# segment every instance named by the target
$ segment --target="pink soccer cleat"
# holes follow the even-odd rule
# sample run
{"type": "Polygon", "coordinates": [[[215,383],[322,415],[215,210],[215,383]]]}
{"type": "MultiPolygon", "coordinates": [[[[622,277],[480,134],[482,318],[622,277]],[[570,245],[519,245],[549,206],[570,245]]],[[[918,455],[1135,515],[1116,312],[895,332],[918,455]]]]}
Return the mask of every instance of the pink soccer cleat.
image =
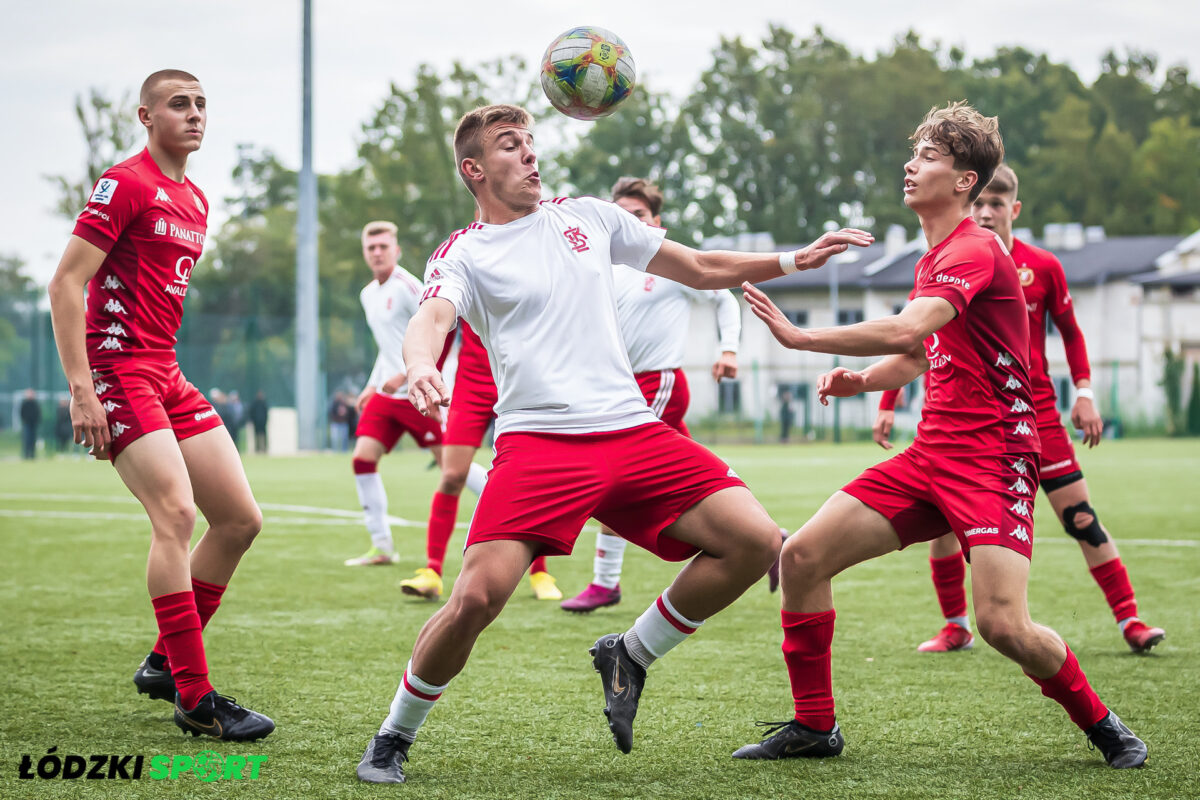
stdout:
{"type": "Polygon", "coordinates": [[[620,587],[607,588],[591,582],[579,595],[561,603],[560,607],[565,611],[577,613],[588,613],[599,608],[619,604],[621,597],[620,587]]]}
{"type": "Polygon", "coordinates": [[[1139,619],[1135,617],[1130,620],[1124,628],[1123,635],[1128,645],[1134,653],[1147,653],[1165,638],[1165,632],[1162,628],[1149,627],[1139,619]]]}
{"type": "Polygon", "coordinates": [[[948,652],[970,650],[973,646],[974,638],[971,632],[965,628],[955,623],[947,623],[939,633],[933,638],[920,644],[917,648],[918,652],[948,652]]]}

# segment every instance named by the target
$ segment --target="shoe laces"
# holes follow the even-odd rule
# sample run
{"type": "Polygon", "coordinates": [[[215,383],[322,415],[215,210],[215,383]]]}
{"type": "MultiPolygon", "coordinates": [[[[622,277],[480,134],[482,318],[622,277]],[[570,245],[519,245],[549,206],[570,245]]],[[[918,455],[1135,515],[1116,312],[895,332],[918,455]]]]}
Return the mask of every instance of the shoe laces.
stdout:
{"type": "Polygon", "coordinates": [[[762,737],[764,740],[772,736],[781,730],[791,725],[794,721],[794,718],[780,722],[758,721],[754,723],[756,727],[768,728],[763,732],[762,737]]]}
{"type": "Polygon", "coordinates": [[[373,754],[372,765],[377,768],[382,768],[389,765],[394,757],[398,754],[402,762],[408,761],[406,744],[411,744],[397,734],[378,734],[376,747],[373,754]]]}
{"type": "Polygon", "coordinates": [[[238,704],[234,697],[217,694],[214,698],[214,710],[218,704],[226,707],[227,712],[239,718],[245,717],[249,713],[248,709],[243,707],[238,704]]]}

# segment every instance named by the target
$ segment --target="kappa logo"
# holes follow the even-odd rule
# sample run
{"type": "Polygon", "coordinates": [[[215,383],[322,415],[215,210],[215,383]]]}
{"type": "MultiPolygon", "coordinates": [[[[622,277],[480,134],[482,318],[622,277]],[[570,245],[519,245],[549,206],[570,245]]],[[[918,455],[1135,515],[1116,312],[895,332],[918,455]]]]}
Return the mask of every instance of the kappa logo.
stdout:
{"type": "Polygon", "coordinates": [[[1015,427],[1013,431],[1014,435],[1018,435],[1031,436],[1033,432],[1027,421],[1021,420],[1015,427]]]}
{"type": "Polygon", "coordinates": [[[123,289],[124,285],[113,275],[107,275],[103,283],[102,288],[108,290],[116,290],[123,289]]]}
{"type": "Polygon", "coordinates": [[[1017,390],[1022,388],[1022,385],[1019,380],[1017,380],[1015,376],[1009,376],[1005,384],[1004,389],[1011,390],[1017,390]]]}
{"type": "Polygon", "coordinates": [[[125,315],[128,313],[124,306],[117,300],[111,297],[104,305],[105,312],[125,315]]]}
{"type": "Polygon", "coordinates": [[[1021,399],[1019,397],[1011,407],[1011,412],[1016,413],[1023,413],[1031,410],[1031,407],[1021,399]]]}
{"type": "Polygon", "coordinates": [[[1012,357],[1008,354],[1004,352],[999,352],[995,364],[998,367],[1006,367],[1010,366],[1014,363],[1012,357]]]}
{"type": "Polygon", "coordinates": [[[94,388],[97,395],[98,396],[102,395],[111,388],[111,385],[103,381],[99,381],[94,384],[94,388]]]}
{"type": "Polygon", "coordinates": [[[103,204],[106,205],[110,203],[117,188],[119,183],[118,181],[110,178],[101,178],[97,183],[89,199],[89,203],[103,204]]]}
{"type": "Polygon", "coordinates": [[[116,337],[110,336],[103,340],[99,346],[99,350],[112,350],[123,351],[123,345],[116,337]]]}
{"type": "Polygon", "coordinates": [[[434,433],[427,431],[424,435],[424,440],[428,442],[432,441],[436,438],[434,433]]]}
{"type": "Polygon", "coordinates": [[[1038,302],[1030,302],[1026,304],[1027,312],[1030,313],[1036,313],[1038,306],[1038,302]]]}
{"type": "Polygon", "coordinates": [[[576,253],[581,253],[590,250],[587,240],[589,238],[581,230],[578,226],[567,229],[563,231],[563,235],[576,253]]]}
{"type": "Polygon", "coordinates": [[[155,197],[155,201],[160,201],[174,204],[171,199],[162,187],[158,187],[156,193],[155,197]]]}
{"type": "Polygon", "coordinates": [[[1023,498],[1010,506],[1010,511],[1021,516],[1028,517],[1030,516],[1031,510],[1027,502],[1023,498]]]}
{"type": "Polygon", "coordinates": [[[1027,495],[1031,493],[1028,485],[1023,478],[1018,478],[1008,489],[1009,491],[1013,491],[1019,494],[1023,494],[1027,495]]]}
{"type": "Polygon", "coordinates": [[[111,434],[114,439],[119,437],[131,427],[121,422],[116,422],[111,427],[111,434]]]}
{"type": "Polygon", "coordinates": [[[1030,541],[1029,535],[1025,527],[1021,525],[1017,525],[1012,531],[1010,531],[1008,535],[1026,543],[1030,541]]]}
{"type": "Polygon", "coordinates": [[[202,412],[197,412],[194,416],[194,421],[201,421],[205,419],[214,416],[218,412],[211,408],[206,411],[202,412]]]}
{"type": "Polygon", "coordinates": [[[739,478],[739,477],[733,468],[729,468],[727,472],[727,477],[732,478],[739,478]]]}
{"type": "Polygon", "coordinates": [[[1018,459],[1012,463],[1011,468],[1021,475],[1027,475],[1028,473],[1027,462],[1023,459],[1018,459]]]}
{"type": "Polygon", "coordinates": [[[651,292],[654,288],[656,280],[654,276],[646,276],[644,284],[644,292],[651,292]]]}
{"type": "Polygon", "coordinates": [[[968,537],[979,535],[995,535],[999,533],[999,527],[977,527],[965,531],[965,536],[968,537]]]}
{"type": "Polygon", "coordinates": [[[123,407],[122,405],[112,400],[104,401],[103,407],[105,408],[106,412],[110,413],[115,410],[123,407]]]}
{"type": "Polygon", "coordinates": [[[128,336],[126,329],[119,323],[113,322],[103,332],[116,336],[128,336]]]}
{"type": "Polygon", "coordinates": [[[167,224],[165,219],[160,218],[155,222],[154,231],[155,235],[167,235],[167,224]]]}

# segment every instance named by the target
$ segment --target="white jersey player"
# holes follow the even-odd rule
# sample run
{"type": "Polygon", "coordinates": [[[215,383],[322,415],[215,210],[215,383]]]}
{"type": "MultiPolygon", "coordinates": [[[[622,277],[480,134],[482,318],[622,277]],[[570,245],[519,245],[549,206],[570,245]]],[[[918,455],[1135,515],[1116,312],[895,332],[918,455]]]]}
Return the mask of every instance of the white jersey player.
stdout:
{"type": "Polygon", "coordinates": [[[404,433],[410,434],[421,448],[429,448],[440,464],[442,430],[438,423],[417,413],[407,399],[408,386],[405,375],[402,352],[405,331],[419,304],[423,287],[421,282],[397,263],[400,254],[396,226],[391,222],[377,221],[366,224],[362,232],[363,256],[374,277],[360,292],[360,301],[379,351],[373,370],[357,401],[359,416],[352,462],[358,496],[363,507],[366,526],[371,538],[371,547],[364,555],[344,561],[347,566],[388,565],[398,561],[387,516],[388,501],[378,469],[379,458],[391,450],[404,433]]]}

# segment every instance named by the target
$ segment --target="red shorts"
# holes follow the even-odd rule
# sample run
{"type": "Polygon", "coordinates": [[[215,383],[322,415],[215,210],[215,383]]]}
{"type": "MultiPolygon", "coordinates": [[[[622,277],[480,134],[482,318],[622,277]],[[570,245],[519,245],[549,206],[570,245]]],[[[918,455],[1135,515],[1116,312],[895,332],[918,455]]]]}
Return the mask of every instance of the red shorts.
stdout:
{"type": "Polygon", "coordinates": [[[868,469],[842,490],[888,518],[897,534],[902,548],[913,543],[934,540],[949,531],[954,532],[968,558],[970,546],[1001,545],[1030,558],[1032,553],[1033,505],[1039,481],[1036,455],[952,456],[943,453],[931,454],[916,444],[887,461],[868,469]]]}
{"type": "Polygon", "coordinates": [[[404,433],[409,433],[421,448],[442,444],[442,431],[439,423],[419,413],[408,399],[395,398],[375,392],[367,401],[355,431],[355,436],[367,436],[382,443],[386,451],[390,451],[404,433]]]}
{"type": "Polygon", "coordinates": [[[584,523],[592,516],[628,540],[668,561],[684,561],[699,550],[662,532],[703,498],[720,490],[745,485],[723,461],[702,446],[659,422],[618,431],[580,434],[506,433],[497,438],[496,453],[485,490],[478,501],[466,545],[492,540],[529,540],[542,543],[546,555],[569,555],[584,523]]]}
{"type": "Polygon", "coordinates": [[[456,379],[447,418],[446,428],[443,443],[447,445],[457,445],[480,448],[487,429],[496,416],[494,410],[497,400],[497,389],[491,381],[476,381],[460,374],[456,379]]]}
{"type": "Polygon", "coordinates": [[[636,373],[635,378],[647,403],[655,414],[668,425],[686,436],[691,437],[684,420],[690,401],[690,392],[684,371],[680,369],[636,373]]]}
{"type": "Polygon", "coordinates": [[[92,375],[95,391],[106,412],[112,440],[109,450],[109,458],[114,460],[129,444],[146,434],[157,430],[172,429],[178,442],[223,425],[222,421],[215,410],[198,389],[184,378],[174,357],[167,359],[140,359],[93,367],[92,375]]]}
{"type": "Polygon", "coordinates": [[[1082,469],[1076,459],[1074,447],[1067,429],[1059,419],[1049,420],[1039,420],[1038,431],[1042,447],[1039,472],[1041,480],[1060,478],[1082,469]]]}

